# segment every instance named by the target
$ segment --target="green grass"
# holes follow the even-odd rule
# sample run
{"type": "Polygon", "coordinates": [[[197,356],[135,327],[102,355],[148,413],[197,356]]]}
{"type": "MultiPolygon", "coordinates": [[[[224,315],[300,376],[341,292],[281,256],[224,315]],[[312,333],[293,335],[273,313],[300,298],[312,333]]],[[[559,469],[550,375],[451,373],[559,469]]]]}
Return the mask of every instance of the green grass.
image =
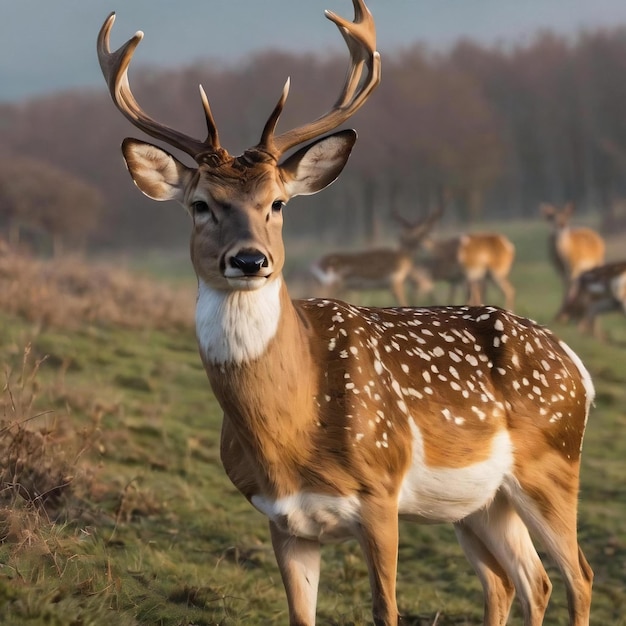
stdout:
{"type": "MultiPolygon", "coordinates": [[[[220,412],[201,367],[193,332],[132,331],[111,327],[86,326],[75,332],[36,328],[18,318],[0,314],[0,361],[7,368],[8,387],[17,406],[22,395],[25,417],[53,410],[31,421],[31,425],[62,425],[88,447],[75,464],[75,489],[44,519],[16,496],[11,513],[0,518],[0,622],[15,625],[156,625],[171,626],[287,623],[286,601],[269,541],[266,521],[236,492],[224,474],[219,459],[220,412]],[[21,376],[25,345],[32,344],[26,370],[47,354],[32,382],[21,376]]],[[[601,344],[568,326],[554,328],[580,354],[594,376],[598,393],[584,445],[579,522],[580,542],[596,574],[592,615],[592,624],[626,625],[626,383],[626,325],[620,316],[607,316],[603,322],[611,340],[601,344]]],[[[481,587],[458,546],[451,527],[402,523],[398,581],[399,606],[412,625],[482,624],[481,587]]],[[[370,624],[370,599],[366,568],[355,542],[324,547],[317,623],[336,626],[370,624]]],[[[513,279],[518,290],[519,312],[549,324],[560,298],[559,283],[535,243],[545,246],[535,231],[519,231],[518,256],[513,279]]],[[[545,624],[567,624],[565,592],[558,573],[550,565],[549,572],[555,586],[545,624]]],[[[522,622],[517,605],[511,623],[522,622]]],[[[77,443],[72,440],[60,448],[65,453],[77,443]]],[[[14,416],[5,403],[5,420],[14,416]]]]}

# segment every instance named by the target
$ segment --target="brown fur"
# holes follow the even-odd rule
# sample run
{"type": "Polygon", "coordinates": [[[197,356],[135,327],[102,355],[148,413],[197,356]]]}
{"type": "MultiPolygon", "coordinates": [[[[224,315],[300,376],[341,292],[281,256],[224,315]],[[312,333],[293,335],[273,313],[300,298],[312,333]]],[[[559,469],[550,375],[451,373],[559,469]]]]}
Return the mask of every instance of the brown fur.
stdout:
{"type": "Polygon", "coordinates": [[[553,226],[553,232],[549,242],[551,258],[564,282],[568,285],[584,271],[603,264],[605,255],[605,243],[601,236],[591,228],[583,227],[571,227],[570,223],[574,208],[572,203],[568,203],[560,210],[552,204],[545,203],[541,205],[541,210],[544,216],[553,226]]]}
{"type": "Polygon", "coordinates": [[[451,287],[450,301],[454,301],[454,292],[458,283],[465,282],[468,289],[468,305],[478,305],[484,302],[484,290],[486,278],[492,280],[504,295],[506,308],[513,310],[515,291],[508,277],[515,257],[515,246],[504,236],[497,233],[470,233],[443,240],[426,240],[424,245],[428,254],[427,265],[432,271],[434,279],[448,282],[451,287]]]}
{"type": "Polygon", "coordinates": [[[574,208],[573,203],[568,203],[560,210],[552,204],[544,203],[540,208],[545,219],[552,224],[553,229],[548,241],[550,258],[563,283],[563,300],[556,317],[560,317],[563,313],[568,294],[578,276],[585,271],[603,264],[605,257],[605,243],[602,237],[593,229],[585,227],[571,227],[570,223],[574,208]]]}

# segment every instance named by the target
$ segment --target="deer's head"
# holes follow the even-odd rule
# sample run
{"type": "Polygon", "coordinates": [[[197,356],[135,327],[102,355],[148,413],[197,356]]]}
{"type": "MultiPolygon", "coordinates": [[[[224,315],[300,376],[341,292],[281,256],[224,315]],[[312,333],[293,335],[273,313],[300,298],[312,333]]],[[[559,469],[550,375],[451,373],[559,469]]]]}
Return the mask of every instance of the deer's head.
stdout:
{"type": "Polygon", "coordinates": [[[133,53],[143,36],[140,31],[117,51],[110,52],[109,37],[115,17],[112,13],[102,27],[98,39],[98,56],[114,102],[118,108],[136,127],[191,156],[196,161],[196,167],[189,167],[161,147],[135,139],[126,139],[121,149],[132,178],[142,192],[154,200],[175,200],[183,204],[192,218],[191,257],[198,276],[210,287],[221,290],[250,290],[259,288],[280,275],[284,262],[284,249],[282,239],[282,209],[291,197],[317,193],[335,180],[345,166],[356,139],[355,130],[344,130],[322,137],[348,119],[364,102],[380,81],[380,56],[375,50],[375,29],[372,17],[362,0],[354,0],[355,20],[350,22],[328,11],[325,15],[337,25],[350,51],[351,63],[341,95],[331,110],[313,122],[278,135],[274,132],[288,94],[289,80],[285,85],[279,101],[266,122],[259,143],[238,156],[231,156],[220,144],[218,133],[205,92],[200,88],[208,132],[205,141],[199,141],[155,121],[140,108],[130,90],[127,72],[133,53]],[[286,157],[288,150],[314,140],[286,157]]]}

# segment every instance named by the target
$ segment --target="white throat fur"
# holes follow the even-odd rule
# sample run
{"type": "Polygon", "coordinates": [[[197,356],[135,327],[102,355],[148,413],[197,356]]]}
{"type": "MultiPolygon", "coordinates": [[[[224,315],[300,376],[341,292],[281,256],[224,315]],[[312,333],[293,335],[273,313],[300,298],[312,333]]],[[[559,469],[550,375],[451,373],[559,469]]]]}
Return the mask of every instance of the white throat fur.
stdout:
{"type": "Polygon", "coordinates": [[[282,279],[278,278],[259,289],[253,290],[221,291],[211,288],[202,281],[199,282],[198,295],[196,307],[196,336],[201,351],[209,362],[219,365],[231,363],[242,364],[253,360],[261,356],[276,333],[281,315],[280,294],[282,279]]]}

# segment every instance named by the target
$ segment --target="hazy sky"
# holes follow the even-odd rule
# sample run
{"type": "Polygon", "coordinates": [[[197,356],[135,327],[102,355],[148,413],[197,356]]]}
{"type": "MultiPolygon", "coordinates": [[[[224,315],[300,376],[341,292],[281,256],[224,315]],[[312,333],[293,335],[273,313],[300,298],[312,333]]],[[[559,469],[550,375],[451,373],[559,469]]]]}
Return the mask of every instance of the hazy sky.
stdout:
{"type": "MultiPolygon", "coordinates": [[[[115,10],[117,15],[111,43],[115,48],[139,30],[144,30],[145,37],[135,56],[134,64],[166,64],[174,66],[202,59],[236,62],[251,51],[271,47],[305,52],[341,49],[344,44],[334,25],[324,18],[323,9],[329,8],[345,16],[352,16],[351,0],[0,0],[0,101],[17,100],[65,88],[104,86],[95,55],[95,39],[100,26],[110,11],[115,10]]],[[[462,36],[485,43],[521,43],[529,41],[538,30],[548,28],[560,33],[574,34],[583,29],[626,24],[626,0],[369,0],[368,5],[377,19],[378,47],[383,53],[419,41],[435,47],[446,47],[462,36]]]]}

